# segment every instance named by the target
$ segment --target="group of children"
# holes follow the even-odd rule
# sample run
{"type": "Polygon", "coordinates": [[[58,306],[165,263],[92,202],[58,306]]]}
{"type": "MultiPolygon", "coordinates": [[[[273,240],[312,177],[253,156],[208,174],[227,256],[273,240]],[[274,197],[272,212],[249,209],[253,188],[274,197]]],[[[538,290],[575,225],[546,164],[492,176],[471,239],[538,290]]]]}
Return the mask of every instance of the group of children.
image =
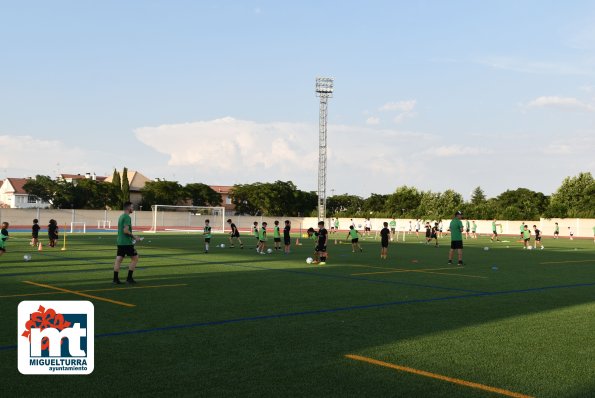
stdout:
{"type": "MultiPolygon", "coordinates": [[[[51,219],[48,225],[48,229],[49,247],[55,247],[58,240],[58,232],[59,228],[56,220],[51,219]]],[[[9,231],[8,233],[9,223],[7,222],[2,222],[1,226],[0,235],[0,256],[6,252],[6,242],[9,238],[9,231]]],[[[38,219],[34,219],[33,222],[32,228],[30,245],[37,247],[40,245],[39,238],[39,234],[40,228],[38,219]]]]}

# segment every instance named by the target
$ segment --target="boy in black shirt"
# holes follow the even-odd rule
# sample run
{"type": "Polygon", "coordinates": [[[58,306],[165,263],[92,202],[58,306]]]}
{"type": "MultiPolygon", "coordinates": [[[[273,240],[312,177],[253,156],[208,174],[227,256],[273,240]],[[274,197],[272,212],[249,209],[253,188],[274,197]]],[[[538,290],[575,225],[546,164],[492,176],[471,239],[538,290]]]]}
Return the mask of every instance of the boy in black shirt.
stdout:
{"type": "Polygon", "coordinates": [[[324,221],[319,221],[318,223],[319,231],[315,233],[317,240],[317,244],[315,250],[315,261],[312,262],[312,264],[316,264],[325,265],[327,257],[327,249],[328,233],[324,226],[324,221]]]}
{"type": "Polygon", "coordinates": [[[39,244],[39,239],[38,241],[40,227],[38,224],[38,219],[34,219],[33,222],[32,229],[32,233],[31,246],[33,246],[37,247],[39,244]]]}
{"type": "Polygon", "coordinates": [[[231,219],[228,219],[227,222],[230,226],[231,230],[229,238],[230,244],[230,248],[234,248],[233,239],[235,238],[240,245],[240,248],[243,249],[243,244],[240,238],[240,234],[238,228],[237,230],[237,226],[233,223],[231,219]]]}
{"type": "Polygon", "coordinates": [[[284,253],[289,255],[290,251],[291,238],[290,234],[291,224],[289,220],[285,220],[285,224],[283,233],[284,239],[284,246],[285,244],[284,253]]]}
{"type": "Polygon", "coordinates": [[[388,222],[383,222],[384,228],[380,231],[381,239],[381,259],[387,259],[387,255],[388,247],[389,243],[390,231],[388,228],[388,222]]]}

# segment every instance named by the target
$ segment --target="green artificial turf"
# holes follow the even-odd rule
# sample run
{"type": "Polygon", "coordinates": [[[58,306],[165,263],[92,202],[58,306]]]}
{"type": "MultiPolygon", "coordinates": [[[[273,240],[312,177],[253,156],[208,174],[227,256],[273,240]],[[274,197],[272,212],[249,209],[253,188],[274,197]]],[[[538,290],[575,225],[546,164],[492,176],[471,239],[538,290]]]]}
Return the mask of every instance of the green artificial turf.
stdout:
{"type": "Polygon", "coordinates": [[[215,236],[209,253],[204,255],[202,238],[196,234],[145,234],[145,240],[137,245],[141,258],[135,277],[139,283],[137,288],[111,285],[116,236],[112,234],[69,234],[66,250],[46,248],[40,252],[30,247],[24,234],[13,233],[7,244],[8,252],[0,258],[0,309],[3,316],[0,331],[0,365],[2,396],[59,396],[72,393],[88,396],[198,396],[277,397],[281,396],[456,397],[492,397],[500,394],[347,358],[351,354],[530,396],[547,397],[595,397],[595,246],[592,240],[544,240],[545,250],[525,251],[514,237],[494,244],[486,237],[465,241],[464,267],[447,266],[449,239],[444,237],[439,248],[420,243],[414,235],[407,236],[406,242],[390,243],[388,260],[379,259],[380,242],[363,238],[363,253],[352,253],[350,244],[330,244],[327,266],[306,265],[305,259],[312,255],[313,241],[302,239],[302,246],[292,246],[292,254],[257,255],[252,237],[245,236],[245,250],[215,247],[227,237],[215,236]],[[87,376],[24,376],[17,371],[17,306],[21,300],[91,300],[95,308],[95,372],[87,376]],[[24,283],[28,281],[135,305],[134,308],[24,283]],[[23,254],[32,254],[32,262],[23,261],[23,254]]]}

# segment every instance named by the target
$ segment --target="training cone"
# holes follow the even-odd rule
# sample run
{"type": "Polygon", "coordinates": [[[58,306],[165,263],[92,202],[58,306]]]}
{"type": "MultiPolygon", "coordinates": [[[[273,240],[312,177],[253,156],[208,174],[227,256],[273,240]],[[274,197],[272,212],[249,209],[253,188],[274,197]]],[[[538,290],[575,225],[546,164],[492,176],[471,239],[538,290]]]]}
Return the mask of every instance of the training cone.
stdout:
{"type": "Polygon", "coordinates": [[[39,242],[38,247],[38,251],[42,251],[42,248],[43,246],[41,242],[39,242]]]}
{"type": "Polygon", "coordinates": [[[300,237],[296,238],[295,246],[296,245],[300,245],[299,238],[300,237]]]}

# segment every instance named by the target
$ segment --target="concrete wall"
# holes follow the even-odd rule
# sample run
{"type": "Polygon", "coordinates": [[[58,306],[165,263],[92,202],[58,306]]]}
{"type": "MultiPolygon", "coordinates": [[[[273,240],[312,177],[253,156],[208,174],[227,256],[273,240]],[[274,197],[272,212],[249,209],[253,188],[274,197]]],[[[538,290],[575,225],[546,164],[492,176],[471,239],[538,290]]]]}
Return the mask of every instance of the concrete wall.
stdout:
{"type": "MultiPolygon", "coordinates": [[[[71,222],[85,222],[87,229],[101,227],[105,224],[110,224],[113,230],[117,225],[117,221],[122,211],[97,210],[39,209],[0,209],[0,221],[6,221],[10,223],[12,228],[22,227],[29,228],[34,218],[38,218],[43,229],[47,226],[49,219],[55,219],[63,231],[69,231],[71,222]]],[[[553,235],[555,222],[559,223],[561,237],[569,237],[568,227],[572,228],[575,237],[593,237],[593,228],[595,224],[595,219],[542,219],[538,220],[526,220],[525,223],[532,229],[532,225],[537,225],[545,237],[553,235]]],[[[187,212],[167,212],[158,216],[158,228],[163,229],[169,228],[194,230],[203,227],[205,218],[210,218],[213,229],[220,230],[224,221],[221,216],[205,215],[191,215],[187,212]]],[[[292,232],[304,231],[310,227],[317,228],[317,219],[312,217],[275,217],[226,215],[225,219],[230,218],[244,234],[250,231],[254,221],[260,224],[265,220],[271,229],[276,219],[282,228],[286,219],[290,220],[292,224],[292,232]]],[[[147,229],[151,227],[153,219],[152,211],[135,211],[132,215],[133,225],[140,229],[147,229]]],[[[497,232],[507,235],[517,235],[522,221],[496,220],[501,226],[497,232]]],[[[414,232],[416,227],[416,219],[396,219],[398,231],[409,231],[409,221],[414,232]]],[[[491,226],[492,220],[476,220],[479,234],[486,235],[491,234],[491,226]]],[[[390,219],[371,218],[372,230],[380,230],[384,221],[390,222],[390,219]]],[[[339,218],[339,229],[347,231],[351,222],[351,218],[339,218]]],[[[362,230],[364,225],[365,218],[353,218],[357,229],[362,230]]],[[[421,232],[425,232],[424,228],[425,220],[420,220],[421,232]]],[[[449,220],[443,220],[444,230],[448,228],[449,220]]],[[[328,229],[331,225],[331,219],[327,219],[326,224],[328,229]]],[[[229,231],[228,225],[224,224],[225,230],[229,231]]],[[[432,222],[436,220],[426,220],[432,222]]]]}

